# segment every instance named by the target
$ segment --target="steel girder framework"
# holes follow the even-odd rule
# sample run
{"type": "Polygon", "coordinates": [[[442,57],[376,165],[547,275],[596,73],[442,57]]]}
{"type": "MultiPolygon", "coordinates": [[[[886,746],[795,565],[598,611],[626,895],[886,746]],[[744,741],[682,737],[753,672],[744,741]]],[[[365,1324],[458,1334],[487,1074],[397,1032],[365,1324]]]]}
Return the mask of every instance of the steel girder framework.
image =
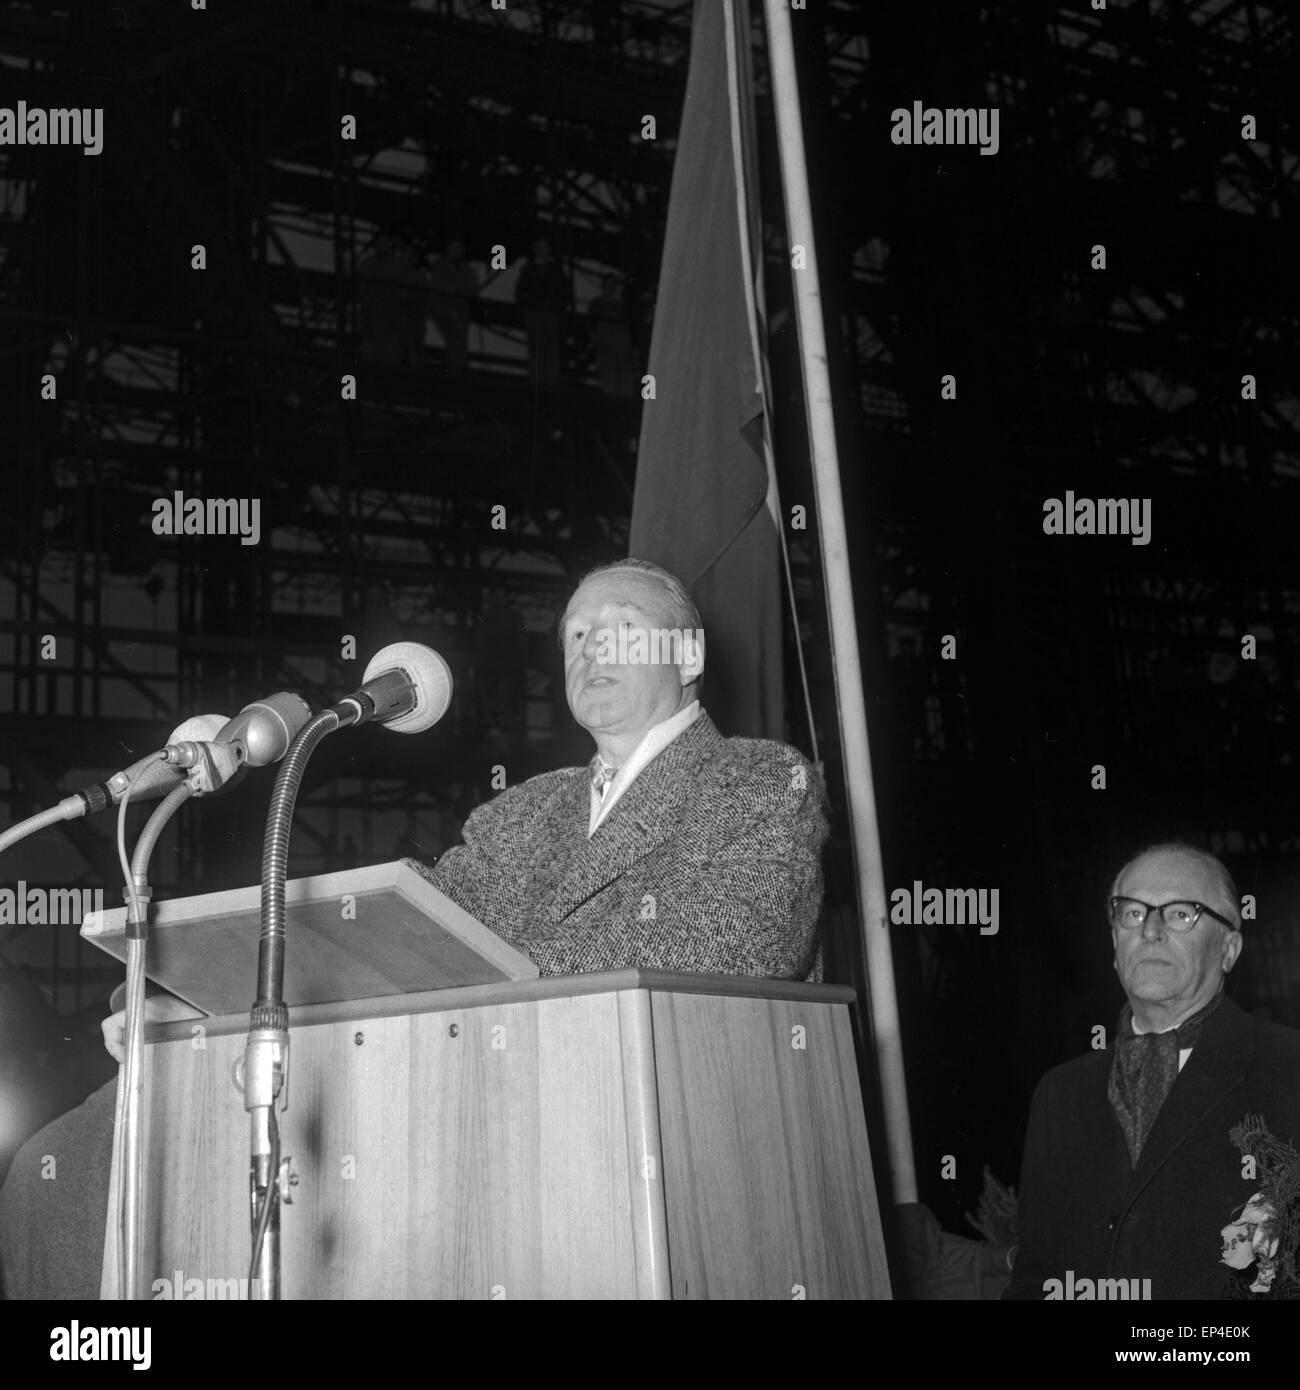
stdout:
{"type": "MultiPolygon", "coordinates": [[[[379,231],[397,231],[426,257],[457,234],[481,264],[502,244],[512,264],[544,230],[580,286],[615,268],[639,295],[652,295],[689,39],[689,3],[449,3],[248,6],[196,25],[174,7],[0,8],[0,50],[12,99],[36,100],[86,73],[116,122],[103,157],[48,165],[15,146],[0,151],[0,386],[13,406],[16,488],[0,582],[13,610],[0,618],[7,707],[22,719],[28,762],[2,788],[14,815],[80,770],[103,771],[106,752],[204,705],[227,708],[253,692],[290,684],[319,701],[349,682],[340,639],[399,631],[443,643],[474,673],[489,589],[502,633],[523,623],[523,720],[488,730],[520,776],[552,758],[561,719],[545,619],[576,570],[617,550],[626,536],[635,416],[594,392],[579,333],[570,341],[571,376],[540,423],[510,294],[479,296],[469,372],[457,382],[435,369],[382,366],[360,358],[356,272],[379,231]],[[193,495],[262,494],[276,528],[253,562],[147,536],[147,502],[172,486],[193,495]],[[100,720],[102,751],[66,734],[77,716],[100,720]],[[45,370],[59,375],[58,404],[38,400],[34,384],[45,370]],[[55,664],[40,659],[38,635],[69,638],[55,664]],[[345,372],[360,377],[358,402],[338,398],[345,372]],[[342,115],[357,116],[356,141],[338,139],[342,115]],[[193,244],[208,248],[207,271],[190,270],[193,244]],[[646,113],[665,139],[640,138],[646,113]]],[[[969,64],[1065,217],[1105,229],[1139,221],[1149,231],[1098,289],[1082,267],[1063,273],[1050,336],[1071,367],[1069,395],[1035,402],[1039,416],[1070,419],[1082,444],[1133,470],[1215,474],[1215,488],[1260,484],[1294,494],[1298,401],[1277,383],[1294,380],[1297,302],[1264,274],[1293,214],[1297,167],[1293,111],[1261,109],[1258,141],[1237,139],[1236,77],[1248,59],[1262,80],[1295,49],[1281,8],[1219,1],[1115,7],[972,7],[969,64]],[[1196,224],[1198,239],[1241,267],[1240,295],[1228,305],[1200,292],[1193,258],[1170,253],[1196,224]],[[1250,419],[1221,405],[1245,349],[1269,355],[1267,401],[1250,419]],[[1191,72],[1195,90],[1176,90],[1170,74],[1191,72]]],[[[826,225],[833,256],[823,258],[859,392],[868,461],[879,465],[874,530],[883,655],[906,656],[961,620],[965,599],[892,496],[933,442],[928,362],[909,330],[922,301],[906,259],[912,224],[899,218],[877,155],[890,103],[886,66],[909,38],[906,17],[833,2],[799,17],[818,32],[805,43],[813,126],[827,163],[882,191],[826,225]]],[[[451,727],[416,771],[380,740],[368,752],[367,779],[344,769],[305,798],[300,872],[325,864],[356,828],[348,814],[368,796],[432,809],[449,824],[484,784],[479,725],[451,727]]],[[[920,762],[970,757],[976,741],[962,690],[929,686],[912,744],[920,762]]],[[[1297,633],[1300,599],[1289,589],[1241,584],[1230,600],[1280,664],[1297,633]]],[[[1208,600],[1154,574],[1147,591],[1108,594],[1131,636],[1136,604],[1196,626],[1208,600]]],[[[796,585],[807,612],[815,607],[814,551],[795,547],[796,585]]],[[[177,879],[205,870],[203,844],[183,836],[177,879]]],[[[413,811],[407,836],[435,848],[442,832],[413,811]]],[[[778,231],[768,249],[774,287],[787,263],[778,231]]],[[[105,863],[102,846],[82,834],[88,877],[105,863]]]]}

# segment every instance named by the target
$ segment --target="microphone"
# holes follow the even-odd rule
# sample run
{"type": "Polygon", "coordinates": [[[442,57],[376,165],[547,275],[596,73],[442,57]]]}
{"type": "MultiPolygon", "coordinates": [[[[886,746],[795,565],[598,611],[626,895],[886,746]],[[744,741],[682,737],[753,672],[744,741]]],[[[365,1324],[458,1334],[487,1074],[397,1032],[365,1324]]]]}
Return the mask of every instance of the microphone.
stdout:
{"type": "Polygon", "coordinates": [[[364,673],[362,685],[333,708],[344,722],[356,725],[368,722],[377,722],[392,730],[411,734],[423,732],[441,719],[450,705],[453,686],[451,671],[444,659],[431,648],[418,643],[398,642],[381,649],[370,661],[364,673]]]}
{"type": "Polygon", "coordinates": [[[195,768],[192,778],[198,794],[211,793],[234,785],[245,767],[261,767],[280,760],[299,731],[311,717],[310,707],[296,693],[280,692],[246,706],[233,719],[213,714],[190,717],[174,730],[160,758],[146,759],[76,794],[88,802],[88,812],[119,804],[133,776],[143,764],[146,769],[132,792],[132,803],[166,796],[195,768]]]}
{"type": "Polygon", "coordinates": [[[311,709],[307,702],[294,692],[279,692],[264,699],[247,704],[216,736],[217,741],[231,743],[242,749],[242,762],[249,767],[262,767],[281,760],[296,736],[311,718],[311,709]]]}
{"type": "Polygon", "coordinates": [[[200,767],[217,778],[215,785],[203,785],[204,778],[200,778],[200,791],[211,791],[227,784],[234,773],[248,767],[266,766],[282,759],[296,736],[311,718],[310,706],[299,695],[289,692],[279,692],[262,700],[251,702],[207,739],[172,741],[164,751],[167,766],[187,769],[200,767]]]}
{"type": "Polygon", "coordinates": [[[216,713],[191,717],[175,728],[165,746],[101,782],[92,783],[61,799],[57,805],[0,834],[0,853],[48,825],[69,821],[119,805],[136,778],[131,799],[138,802],[165,797],[188,779],[192,795],[212,794],[238,784],[248,767],[263,766],[282,759],[295,738],[311,719],[310,707],[296,694],[281,692],[246,706],[234,719],[216,713]]]}
{"type": "MultiPolygon", "coordinates": [[[[142,765],[147,766],[132,792],[132,803],[166,796],[186,775],[182,769],[163,761],[146,759],[114,774],[103,783],[94,784],[74,794],[91,800],[88,810],[92,812],[120,803],[132,778],[142,765]]],[[[189,718],[174,730],[168,740],[168,746],[182,742],[205,742],[214,740],[222,729],[231,722],[225,715],[208,714],[189,718]]]]}

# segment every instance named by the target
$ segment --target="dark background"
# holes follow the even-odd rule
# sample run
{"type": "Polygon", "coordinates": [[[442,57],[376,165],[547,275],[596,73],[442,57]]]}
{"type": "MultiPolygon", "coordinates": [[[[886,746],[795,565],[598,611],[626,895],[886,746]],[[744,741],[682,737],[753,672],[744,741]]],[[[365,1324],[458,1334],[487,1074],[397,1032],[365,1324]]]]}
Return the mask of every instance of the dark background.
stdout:
{"type": "MultiPolygon", "coordinates": [[[[294,874],[441,850],[504,764],[512,780],[587,756],[565,708],[549,621],[583,569],[626,552],[639,403],[603,391],[584,303],[606,269],[626,277],[627,329],[639,358],[647,348],[690,32],[690,6],[665,3],[355,4],[282,2],[272,7],[89,3],[0,12],[3,102],[106,107],[104,153],[0,146],[0,369],[6,504],[0,516],[0,791],[8,824],[158,745],[183,717],[292,687],[318,705],[357,681],[339,638],[354,634],[361,659],[396,637],[429,642],[452,662],[460,698],[418,747],[378,730],[327,746],[314,760],[294,833],[294,874]],[[496,244],[514,265],[548,237],[575,291],[558,383],[529,378],[520,313],[505,275],[473,300],[468,370],[455,376],[434,336],[391,359],[365,327],[365,265],[381,232],[402,238],[421,267],[459,237],[482,274],[496,244]],[[262,497],[262,544],[152,535],[149,503],[179,487],[191,495],[262,497]],[[339,400],[340,375],[361,380],[358,402],[339,400]],[[338,139],[341,114],[357,116],[358,140],[338,139]],[[57,401],[39,399],[44,372],[57,376],[57,401]]],[[[977,1199],[982,1163],[1014,1181],[1030,1090],[1045,1068],[1083,1050],[1121,1007],[1101,905],[1111,874],[1144,843],[1181,837],[1220,853],[1259,908],[1233,988],[1246,1007],[1300,1023],[1300,917],[1296,896],[1297,378],[1295,15],[1280,7],[1238,3],[867,6],[818,0],[794,14],[888,886],[999,888],[1001,929],[893,928],[920,1193],[952,1230],[977,1199]],[[1000,151],[890,144],[890,110],[912,105],[1000,108],[1000,151]],[[1152,542],[1043,535],[1043,500],[1075,495],[1151,499],[1152,542]]],[[[30,1132],[111,1076],[97,1026],[119,973],[82,950],[74,929],[0,929],[1,1166],[30,1132]]],[[[813,507],[761,23],[754,7],[776,438],[783,502],[813,507]]],[[[815,719],[838,813],[827,869],[831,976],[861,983],[816,530],[788,535],[815,719]]],[[[160,895],[254,882],[268,776],[178,824],[154,861],[160,895]]],[[[120,890],[106,825],[81,821],[6,856],[3,880],[120,890]]],[[[787,737],[808,749],[808,720],[790,665],[787,737]]]]}

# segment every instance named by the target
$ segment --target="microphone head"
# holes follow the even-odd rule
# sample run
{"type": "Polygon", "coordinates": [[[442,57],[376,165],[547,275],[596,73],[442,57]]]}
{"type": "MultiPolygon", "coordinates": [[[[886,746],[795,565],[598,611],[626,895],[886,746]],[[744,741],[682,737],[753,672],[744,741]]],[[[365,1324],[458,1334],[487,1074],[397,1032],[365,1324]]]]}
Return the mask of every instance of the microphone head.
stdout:
{"type": "MultiPolygon", "coordinates": [[[[149,764],[132,791],[132,803],[165,796],[182,782],[188,774],[186,769],[170,763],[154,762],[149,764]]],[[[167,741],[169,745],[188,741],[203,742],[211,741],[229,721],[227,716],[208,714],[188,718],[172,732],[167,741]]],[[[119,804],[132,776],[138,767],[137,763],[110,778],[107,782],[113,805],[119,804]]]]}
{"type": "Polygon", "coordinates": [[[188,718],[172,732],[168,739],[169,744],[187,741],[203,742],[213,740],[221,728],[229,722],[228,717],[214,714],[206,714],[188,718]]]}
{"type": "Polygon", "coordinates": [[[415,689],[414,704],[409,711],[383,721],[384,728],[411,734],[423,732],[439,721],[449,708],[453,689],[452,673],[444,659],[432,649],[422,644],[398,641],[382,649],[369,661],[364,674],[363,686],[375,678],[390,672],[400,671],[415,689]]]}
{"type": "Polygon", "coordinates": [[[241,745],[244,765],[255,767],[266,766],[283,758],[293,740],[311,718],[310,706],[296,693],[279,692],[266,698],[247,705],[214,736],[217,742],[241,745]]]}

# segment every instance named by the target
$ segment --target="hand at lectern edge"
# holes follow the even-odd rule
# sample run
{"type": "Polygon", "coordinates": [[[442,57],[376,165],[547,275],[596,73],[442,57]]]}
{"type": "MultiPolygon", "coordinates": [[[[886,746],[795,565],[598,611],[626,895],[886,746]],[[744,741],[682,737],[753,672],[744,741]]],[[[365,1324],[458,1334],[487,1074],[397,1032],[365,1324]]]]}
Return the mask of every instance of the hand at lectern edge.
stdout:
{"type": "MultiPolygon", "coordinates": [[[[146,1024],[198,1019],[207,1017],[202,1011],[167,993],[151,993],[146,996],[144,1020],[146,1024]]],[[[120,1066],[125,1061],[125,1030],[126,1012],[124,1004],[102,1020],[101,1029],[106,1050],[120,1066]]],[[[120,985],[114,993],[114,1000],[125,993],[125,987],[120,985]]]]}

